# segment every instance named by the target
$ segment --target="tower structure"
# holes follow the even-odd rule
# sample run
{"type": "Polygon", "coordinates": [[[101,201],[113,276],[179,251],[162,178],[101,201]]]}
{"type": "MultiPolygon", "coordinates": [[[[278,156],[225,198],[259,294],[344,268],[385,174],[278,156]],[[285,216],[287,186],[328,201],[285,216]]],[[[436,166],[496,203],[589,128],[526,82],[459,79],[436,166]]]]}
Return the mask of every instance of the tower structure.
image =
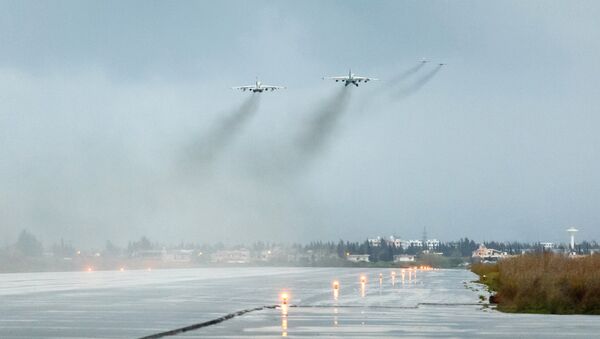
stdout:
{"type": "Polygon", "coordinates": [[[573,227],[570,227],[570,228],[566,230],[570,235],[570,247],[571,251],[575,251],[575,233],[579,231],[573,227]]]}

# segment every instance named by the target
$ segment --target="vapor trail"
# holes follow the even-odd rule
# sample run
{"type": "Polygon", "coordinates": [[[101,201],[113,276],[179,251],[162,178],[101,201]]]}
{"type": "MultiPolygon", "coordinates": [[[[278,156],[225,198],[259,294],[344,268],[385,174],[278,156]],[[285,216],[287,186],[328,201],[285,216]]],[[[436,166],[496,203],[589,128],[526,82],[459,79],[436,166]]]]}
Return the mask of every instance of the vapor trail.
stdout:
{"type": "Polygon", "coordinates": [[[224,116],[217,124],[211,132],[203,139],[195,143],[189,152],[189,156],[194,163],[201,164],[207,164],[213,161],[222,154],[225,149],[240,132],[241,129],[257,111],[259,106],[260,96],[253,94],[248,98],[238,107],[224,116]]]}
{"type": "Polygon", "coordinates": [[[431,71],[415,81],[407,87],[401,89],[398,93],[398,98],[404,98],[413,94],[417,92],[425,86],[428,82],[434,78],[437,73],[441,70],[442,66],[438,65],[436,68],[431,71]]]}

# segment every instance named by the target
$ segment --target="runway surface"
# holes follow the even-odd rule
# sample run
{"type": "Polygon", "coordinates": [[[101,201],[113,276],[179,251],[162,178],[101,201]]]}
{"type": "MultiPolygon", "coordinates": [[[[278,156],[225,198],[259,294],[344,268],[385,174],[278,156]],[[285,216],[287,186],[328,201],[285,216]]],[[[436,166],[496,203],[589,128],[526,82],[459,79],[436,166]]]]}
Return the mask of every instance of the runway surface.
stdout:
{"type": "Polygon", "coordinates": [[[407,271],[403,284],[400,270],[396,268],[396,278],[392,281],[391,269],[317,268],[204,268],[175,270],[0,274],[0,338],[137,338],[213,320],[240,311],[279,304],[279,296],[282,291],[290,293],[289,308],[265,308],[239,315],[215,324],[179,334],[172,338],[213,338],[314,337],[363,338],[367,337],[390,338],[401,336],[414,337],[566,337],[594,338],[600,331],[600,318],[593,316],[573,316],[506,314],[494,310],[480,300],[488,296],[481,286],[470,282],[476,277],[467,270],[418,271],[409,281],[407,271]],[[339,280],[339,293],[336,299],[332,287],[332,280],[339,280]],[[363,291],[360,278],[363,274],[367,280],[363,291]],[[380,286],[379,279],[380,272],[383,278],[380,286]]]}

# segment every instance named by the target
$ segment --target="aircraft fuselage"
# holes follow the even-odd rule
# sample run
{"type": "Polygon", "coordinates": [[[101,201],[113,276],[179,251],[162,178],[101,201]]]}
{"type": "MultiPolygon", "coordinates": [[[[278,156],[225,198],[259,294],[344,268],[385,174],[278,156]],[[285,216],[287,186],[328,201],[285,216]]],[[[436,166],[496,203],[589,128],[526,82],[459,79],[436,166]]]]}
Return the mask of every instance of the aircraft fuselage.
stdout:
{"type": "Polygon", "coordinates": [[[350,70],[346,79],[338,80],[335,82],[342,81],[346,84],[343,85],[346,86],[346,87],[351,84],[353,84],[357,87],[359,86],[358,82],[360,82],[354,78],[354,74],[350,70]]]}

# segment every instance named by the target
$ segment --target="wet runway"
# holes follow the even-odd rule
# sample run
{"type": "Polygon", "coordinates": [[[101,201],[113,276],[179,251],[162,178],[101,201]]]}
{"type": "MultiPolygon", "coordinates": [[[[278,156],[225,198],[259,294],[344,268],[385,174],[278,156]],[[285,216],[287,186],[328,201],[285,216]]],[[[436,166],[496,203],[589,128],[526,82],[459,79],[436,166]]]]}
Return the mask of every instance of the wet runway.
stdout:
{"type": "Polygon", "coordinates": [[[296,337],[414,337],[566,337],[594,338],[600,330],[600,318],[593,316],[568,316],[504,314],[490,309],[480,301],[480,295],[487,296],[479,285],[468,283],[476,277],[466,270],[420,271],[409,279],[406,271],[403,284],[399,268],[393,282],[391,269],[311,268],[208,268],[204,269],[171,270],[10,274],[0,275],[0,338],[137,338],[215,319],[234,312],[266,305],[279,304],[282,291],[289,293],[289,307],[254,311],[217,324],[174,336],[183,338],[296,337]],[[332,285],[333,280],[339,280],[339,291],[336,299],[332,285]],[[365,275],[365,283],[361,284],[361,275],[365,275]]]}

